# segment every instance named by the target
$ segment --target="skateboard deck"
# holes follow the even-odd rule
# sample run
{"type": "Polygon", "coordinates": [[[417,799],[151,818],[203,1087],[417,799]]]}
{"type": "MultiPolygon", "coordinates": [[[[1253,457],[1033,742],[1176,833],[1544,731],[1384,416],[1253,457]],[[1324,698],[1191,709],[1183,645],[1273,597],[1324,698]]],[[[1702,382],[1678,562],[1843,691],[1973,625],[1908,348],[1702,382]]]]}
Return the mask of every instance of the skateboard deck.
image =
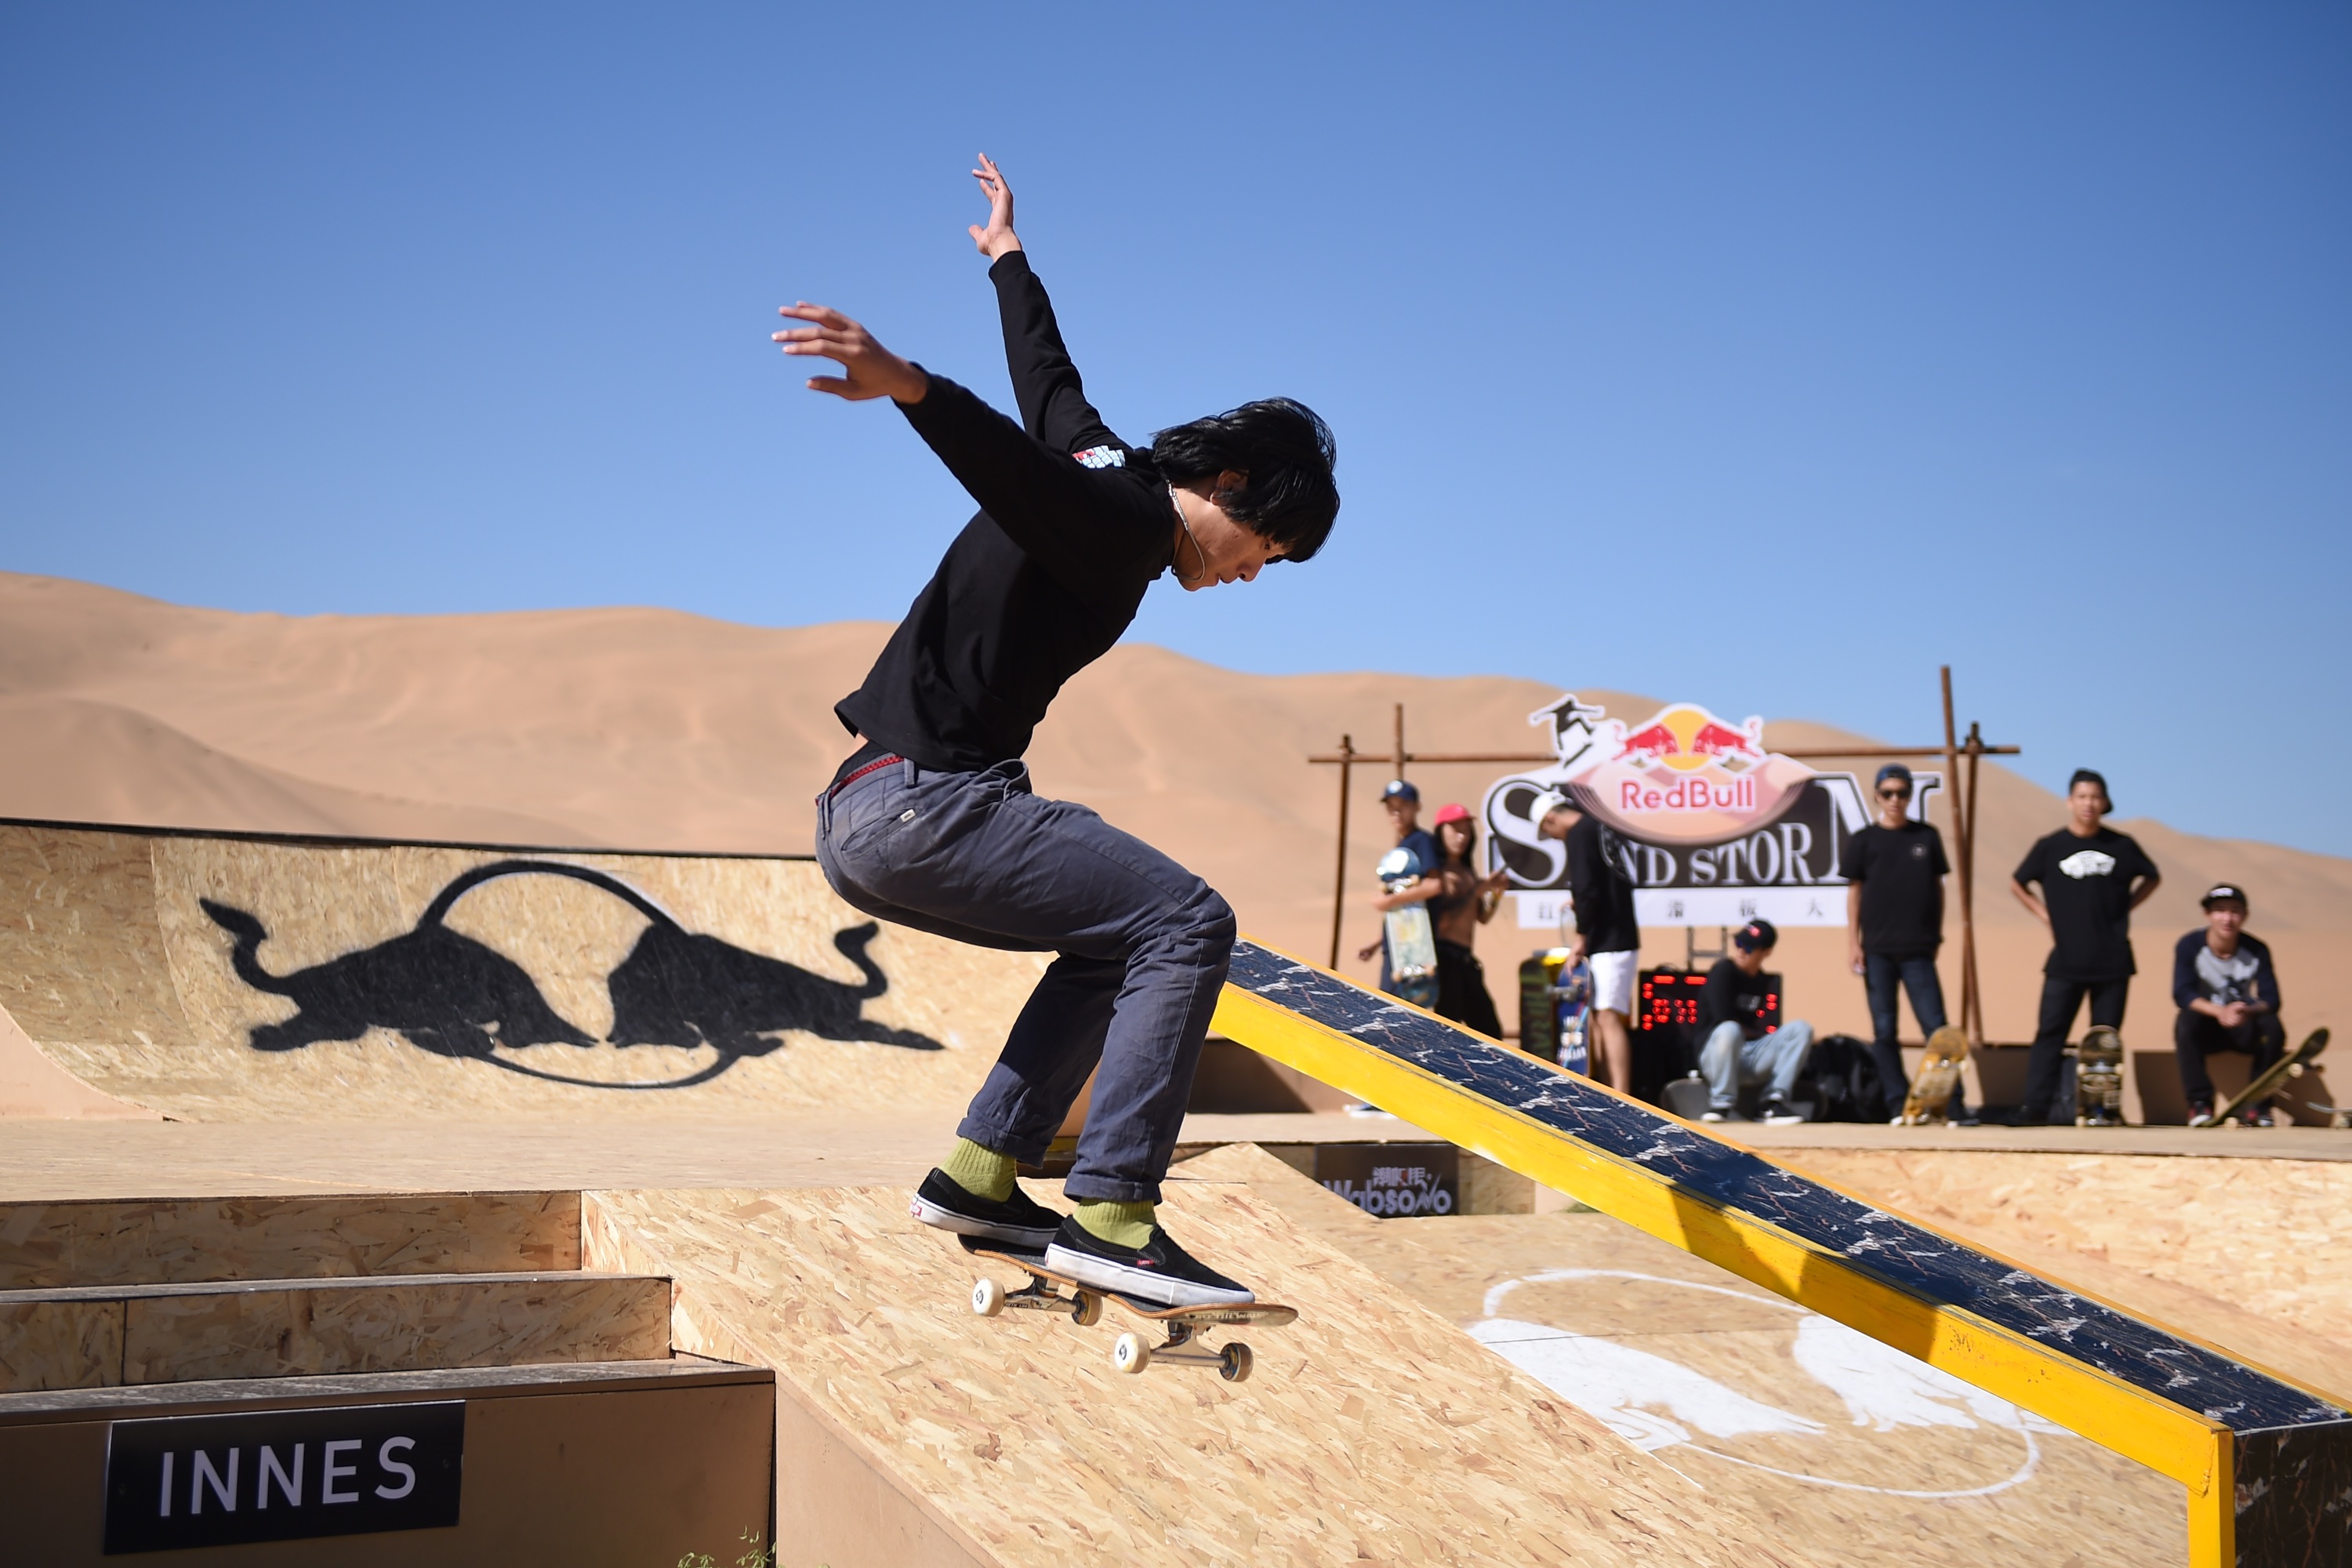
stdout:
{"type": "Polygon", "coordinates": [[[2249,1082],[2239,1094],[2231,1098],[2216,1113],[2211,1126],[2224,1125],[2243,1108],[2263,1102],[2291,1079],[2301,1077],[2310,1062],[2324,1051],[2331,1036],[2326,1027],[2314,1030],[2303,1043],[2249,1082]]]}
{"type": "Polygon", "coordinates": [[[1124,1293],[1087,1286],[1044,1265],[1044,1254],[968,1237],[957,1238],[968,1256],[1010,1264],[1031,1276],[1027,1285],[1008,1292],[996,1279],[983,1275],[973,1286],[970,1303],[975,1315],[993,1318],[1008,1309],[1063,1311],[1079,1327],[1098,1323],[1106,1299],[1135,1317],[1165,1325],[1168,1340],[1156,1347],[1137,1333],[1121,1333],[1113,1343],[1110,1362],[1117,1372],[1139,1375],[1154,1361],[1213,1368],[1228,1382],[1242,1382],[1250,1376],[1255,1360],[1248,1345],[1236,1342],[1213,1349],[1202,1342],[1205,1331],[1219,1326],[1253,1325],[1281,1328],[1296,1321],[1297,1310],[1269,1302],[1174,1308],[1124,1293]]]}
{"type": "Polygon", "coordinates": [[[2122,1126],[2122,1074],[2123,1048],[2119,1032],[2109,1026],[2100,1026],[2090,1028],[2076,1049],[2075,1124],[2079,1126],[2122,1126]]]}
{"type": "Polygon", "coordinates": [[[1391,983],[1399,995],[1420,1005],[1429,1005],[1437,995],[1436,952],[1433,926],[1425,905],[1415,903],[1387,911],[1383,918],[1390,956],[1391,983]]]}
{"type": "Polygon", "coordinates": [[[1961,1029],[1948,1026],[1930,1034],[1918,1072],[1906,1098],[1897,1123],[1909,1127],[1947,1121],[1950,1100],[1960,1081],[1961,1068],[1967,1055],[1967,1037],[1961,1029]]]}

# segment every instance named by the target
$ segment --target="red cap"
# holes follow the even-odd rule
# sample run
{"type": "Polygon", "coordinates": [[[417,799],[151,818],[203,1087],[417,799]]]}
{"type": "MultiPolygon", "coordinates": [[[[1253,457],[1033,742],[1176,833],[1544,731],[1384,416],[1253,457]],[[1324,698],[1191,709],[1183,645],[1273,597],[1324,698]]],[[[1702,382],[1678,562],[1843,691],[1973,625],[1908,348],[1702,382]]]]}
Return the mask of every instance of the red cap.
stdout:
{"type": "Polygon", "coordinates": [[[1449,803],[1439,807],[1433,816],[1433,825],[1441,826],[1453,821],[1471,821],[1471,814],[1460,804],[1449,803]]]}

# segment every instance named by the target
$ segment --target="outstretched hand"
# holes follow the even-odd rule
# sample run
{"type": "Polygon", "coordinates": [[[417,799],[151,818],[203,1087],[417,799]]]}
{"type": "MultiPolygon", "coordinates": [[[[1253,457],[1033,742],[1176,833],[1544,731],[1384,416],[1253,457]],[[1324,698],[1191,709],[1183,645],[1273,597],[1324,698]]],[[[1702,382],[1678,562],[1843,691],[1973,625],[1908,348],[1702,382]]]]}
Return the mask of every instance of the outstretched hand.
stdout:
{"type": "Polygon", "coordinates": [[[1005,254],[1024,248],[1013,228],[1013,198],[1010,187],[996,164],[984,153],[978,155],[980,167],[971,172],[991,201],[987,226],[971,225],[967,229],[980,252],[992,262],[1005,254]]]}
{"type": "Polygon", "coordinates": [[[808,388],[856,402],[887,395],[906,405],[920,403],[928,389],[928,377],[919,368],[881,346],[863,326],[833,309],[803,301],[779,310],[784,317],[815,324],[777,331],[772,339],[786,355],[813,355],[835,360],[843,366],[845,375],[811,377],[805,384],[808,388]]]}

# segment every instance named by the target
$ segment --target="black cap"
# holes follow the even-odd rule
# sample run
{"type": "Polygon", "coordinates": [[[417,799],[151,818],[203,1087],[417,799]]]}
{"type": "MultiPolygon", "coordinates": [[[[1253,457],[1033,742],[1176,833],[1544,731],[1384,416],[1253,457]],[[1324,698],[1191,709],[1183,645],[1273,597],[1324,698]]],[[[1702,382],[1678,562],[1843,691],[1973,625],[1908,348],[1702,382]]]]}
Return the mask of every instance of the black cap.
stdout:
{"type": "Polygon", "coordinates": [[[2200,907],[2209,910],[2221,901],[2235,901],[2243,908],[2251,908],[2246,893],[2240,886],[2228,883],[2218,883],[2208,889],[2200,900],[2200,907]]]}
{"type": "Polygon", "coordinates": [[[1421,798],[1416,786],[1402,779],[1390,781],[1381,793],[1381,798],[1384,802],[1392,799],[1403,799],[1418,805],[1421,798]]]}
{"type": "Polygon", "coordinates": [[[1914,784],[1913,773],[1906,764],[1899,763],[1887,763],[1878,770],[1875,778],[1875,784],[1885,784],[1890,778],[1899,780],[1907,786],[1914,784]]]}
{"type": "Polygon", "coordinates": [[[1749,922],[1734,934],[1733,942],[1742,951],[1750,952],[1777,947],[1778,933],[1776,927],[1768,921],[1759,919],[1749,922]]]}

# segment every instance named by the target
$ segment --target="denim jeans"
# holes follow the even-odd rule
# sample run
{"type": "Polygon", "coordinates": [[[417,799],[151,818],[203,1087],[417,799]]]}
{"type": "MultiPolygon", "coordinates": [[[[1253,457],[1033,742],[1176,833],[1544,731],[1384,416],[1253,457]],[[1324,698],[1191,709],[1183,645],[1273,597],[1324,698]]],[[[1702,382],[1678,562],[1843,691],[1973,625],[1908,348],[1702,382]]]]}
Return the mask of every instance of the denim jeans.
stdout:
{"type": "Polygon", "coordinates": [[[2022,1124],[2072,1123],[2075,1113],[2072,1097],[2073,1062],[2063,1056],[2066,1037],[2086,996],[2091,1025],[2119,1027],[2124,1019],[2131,976],[2095,980],[2078,980],[2045,973],[2036,1035],[2029,1058],[2027,1082],[2019,1115],[2022,1124]]]}
{"type": "Polygon", "coordinates": [[[1237,928],[1230,906],[1195,874],[1082,806],[1035,796],[1024,763],[1010,761],[981,772],[931,773],[903,760],[866,774],[818,802],[817,858],[828,882],[845,901],[876,917],[962,942],[1002,950],[1058,953],[1013,1025],[1002,1053],[959,1128],[960,1136],[1026,1162],[1041,1158],[1098,1062],[1090,1110],[1065,1191],[1075,1200],[1157,1201],[1184,1115],[1206,1032],[1226,974],[1237,928]]]}
{"type": "Polygon", "coordinates": [[[1812,1037],[1810,1023],[1795,1019],[1752,1041],[1746,1038],[1740,1024],[1732,1020],[1718,1025],[1710,1034],[1700,1053],[1699,1068],[1708,1084],[1711,1110],[1728,1110],[1736,1105],[1740,1086],[1759,1081],[1767,1082],[1767,1098],[1788,1098],[1809,1056],[1812,1037]]]}
{"type": "MultiPolygon", "coordinates": [[[[1898,1041],[1899,989],[1908,991],[1913,1012],[1925,1037],[1948,1024],[1934,955],[1896,956],[1870,952],[1864,954],[1866,994],[1874,1027],[1873,1054],[1891,1110],[1899,1110],[1908,1087],[1898,1041]]],[[[1951,1120],[1961,1120],[1966,1114],[1965,1082],[1957,1083],[1948,1110],[1951,1120]]]]}

